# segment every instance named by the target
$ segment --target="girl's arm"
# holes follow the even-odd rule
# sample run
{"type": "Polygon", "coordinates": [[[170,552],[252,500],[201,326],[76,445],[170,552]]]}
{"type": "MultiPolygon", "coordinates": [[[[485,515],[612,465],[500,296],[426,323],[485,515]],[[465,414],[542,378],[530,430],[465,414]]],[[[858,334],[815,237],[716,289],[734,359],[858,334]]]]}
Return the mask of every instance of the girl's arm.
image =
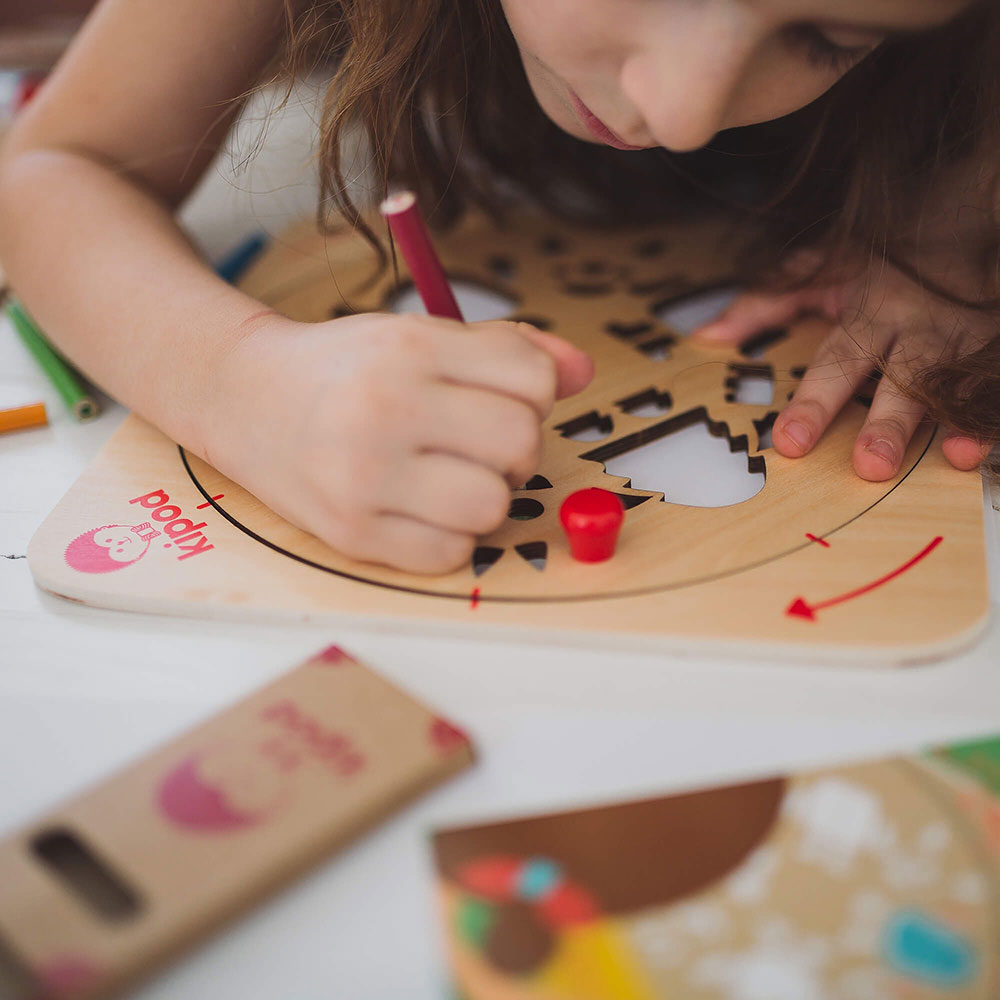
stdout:
{"type": "Polygon", "coordinates": [[[541,425],[556,397],[582,389],[593,372],[588,358],[567,343],[522,324],[495,322],[474,326],[429,317],[364,315],[305,325],[277,315],[215,277],[174,224],[170,215],[198,179],[223,139],[243,95],[275,53],[282,26],[283,0],[105,0],[0,153],[0,257],[19,296],[61,349],[95,381],[281,514],[350,556],[418,572],[451,571],[470,559],[478,535],[495,529],[506,518],[511,488],[536,472],[541,450],[541,425]]]}
{"type": "Polygon", "coordinates": [[[173,221],[171,212],[188,194],[214,156],[246,94],[274,52],[282,31],[283,0],[105,0],[14,128],[0,154],[0,256],[13,287],[62,351],[113,395],[200,454],[205,454],[205,422],[211,418],[212,380],[221,359],[248,330],[261,306],[214,277],[173,221]]]}

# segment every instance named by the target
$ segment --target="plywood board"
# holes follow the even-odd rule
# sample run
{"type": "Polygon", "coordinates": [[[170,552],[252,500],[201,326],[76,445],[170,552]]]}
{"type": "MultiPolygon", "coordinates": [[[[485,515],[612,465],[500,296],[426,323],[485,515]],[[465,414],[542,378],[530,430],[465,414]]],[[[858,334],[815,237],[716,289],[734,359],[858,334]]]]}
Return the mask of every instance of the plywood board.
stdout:
{"type": "MultiPolygon", "coordinates": [[[[572,340],[595,357],[597,375],[585,392],[559,403],[547,426],[539,475],[514,493],[510,519],[482,542],[473,564],[445,576],[423,577],[352,561],[276,515],[252,495],[132,416],[40,528],[28,554],[38,584],[70,598],[101,606],[169,613],[324,619],[361,617],[401,625],[462,626],[473,634],[503,633],[702,649],[734,649],[745,655],[817,654],[822,659],[897,662],[941,656],[973,641],[985,624],[989,606],[979,476],[952,470],[941,456],[933,425],[918,430],[895,480],[865,483],[850,471],[851,448],[866,411],[864,400],[850,401],[813,453],[801,460],[786,459],[766,446],[765,432],[797,383],[827,327],[809,318],[741,350],[696,346],[662,318],[665,306],[727,280],[730,242],[718,226],[596,233],[549,220],[527,219],[506,230],[472,217],[439,242],[450,277],[493,289],[516,303],[512,314],[572,340]],[[745,465],[746,495],[722,508],[689,498],[688,483],[658,491],[633,476],[607,473],[681,434],[696,436],[705,464],[738,461],[745,465]],[[617,492],[628,508],[616,557],[590,566],[572,560],[557,517],[565,496],[589,485],[617,492]],[[769,401],[743,402],[745,382],[772,387],[769,401]]],[[[406,274],[377,273],[371,251],[353,233],[322,237],[303,223],[259,260],[243,284],[247,291],[297,320],[320,321],[350,312],[387,309],[407,286],[406,274]]]]}

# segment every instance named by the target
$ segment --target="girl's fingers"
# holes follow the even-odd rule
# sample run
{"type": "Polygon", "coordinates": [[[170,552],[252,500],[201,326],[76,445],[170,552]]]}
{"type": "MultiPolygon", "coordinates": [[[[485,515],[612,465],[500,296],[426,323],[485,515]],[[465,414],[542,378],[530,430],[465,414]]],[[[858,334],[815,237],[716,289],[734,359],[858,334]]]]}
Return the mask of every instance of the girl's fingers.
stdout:
{"type": "Polygon", "coordinates": [[[963,471],[969,471],[978,467],[987,457],[991,449],[989,444],[980,442],[972,437],[951,430],[945,437],[942,443],[942,450],[945,456],[952,466],[963,471]]]}
{"type": "Polygon", "coordinates": [[[555,362],[557,379],[556,399],[562,399],[580,392],[592,381],[594,374],[594,364],[590,356],[565,339],[540,331],[525,323],[518,323],[518,332],[527,339],[547,352],[555,362]]]}
{"type": "Polygon", "coordinates": [[[325,539],[341,552],[357,560],[382,564],[408,572],[423,574],[438,574],[452,572],[470,560],[475,544],[475,536],[434,526],[410,517],[389,513],[367,516],[361,521],[352,524],[350,531],[333,531],[333,537],[325,539]]]}
{"type": "Polygon", "coordinates": [[[507,516],[511,499],[510,489],[501,476],[481,465],[443,453],[429,453],[413,457],[400,472],[399,481],[407,486],[390,501],[386,513],[412,518],[427,524],[454,532],[477,535],[485,534],[497,528],[507,516]]]}
{"type": "MultiPolygon", "coordinates": [[[[808,453],[846,402],[866,380],[873,369],[874,359],[872,351],[861,347],[843,327],[837,327],[823,342],[791,401],[778,417],[773,428],[772,439],[775,449],[784,456],[796,458],[808,453]]],[[[873,351],[880,353],[876,344],[873,351]]]]}
{"type": "MultiPolygon", "coordinates": [[[[897,474],[908,444],[925,413],[925,408],[900,393],[888,374],[880,383],[875,393],[868,415],[854,446],[853,463],[856,473],[865,480],[878,482],[890,479],[897,474]]],[[[891,358],[888,367],[891,372],[891,358]]]]}
{"type": "Polygon", "coordinates": [[[824,290],[801,290],[785,294],[775,295],[747,293],[737,297],[719,317],[694,331],[690,338],[706,344],[739,345],[766,329],[787,324],[805,311],[825,308],[828,293],[824,290]]]}
{"type": "Polygon", "coordinates": [[[505,477],[512,487],[524,482],[536,472],[542,449],[541,421],[536,411],[523,401],[501,394],[463,385],[438,384],[428,397],[423,412],[423,426],[418,430],[415,445],[420,451],[448,453],[464,460],[481,464],[505,477]]]}
{"type": "Polygon", "coordinates": [[[545,335],[527,324],[502,321],[492,321],[436,330],[435,370],[442,379],[458,384],[491,390],[527,402],[543,419],[549,414],[556,398],[579,391],[592,375],[591,362],[585,353],[559,338],[545,335]]]}

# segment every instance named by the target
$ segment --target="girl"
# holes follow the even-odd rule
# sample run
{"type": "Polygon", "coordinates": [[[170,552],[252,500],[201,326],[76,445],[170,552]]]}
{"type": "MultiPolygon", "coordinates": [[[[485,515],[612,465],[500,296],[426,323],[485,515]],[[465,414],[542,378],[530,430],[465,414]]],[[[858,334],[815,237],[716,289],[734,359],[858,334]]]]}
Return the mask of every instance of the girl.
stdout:
{"type": "Polygon", "coordinates": [[[667,217],[692,204],[744,212],[760,235],[751,255],[759,288],[697,334],[706,341],[737,343],[804,310],[821,310],[836,324],[773,431],[774,446],[785,456],[806,455],[839,409],[876,371],[884,373],[854,452],[854,470],[867,480],[891,479],[925,410],[953,428],[942,444],[952,465],[978,467],[997,431],[995,308],[997,233],[994,199],[1000,9],[965,0],[328,0],[103,0],[51,79],[9,137],[0,160],[0,256],[18,293],[68,356],[119,399],[293,521],[351,556],[421,572],[449,571],[469,559],[476,535],[494,529],[506,515],[510,488],[531,477],[540,455],[540,426],[556,399],[581,389],[592,375],[589,359],[565,342],[521,324],[483,322],[472,335],[451,320],[366,314],[309,326],[277,315],[215,277],[171,218],[216,152],[245,97],[284,53],[296,69],[312,53],[335,68],[320,136],[324,205],[365,228],[346,192],[345,134],[358,124],[367,132],[379,196],[390,179],[415,186],[438,223],[446,224],[469,202],[493,207],[520,196],[594,220],[667,217]]]}

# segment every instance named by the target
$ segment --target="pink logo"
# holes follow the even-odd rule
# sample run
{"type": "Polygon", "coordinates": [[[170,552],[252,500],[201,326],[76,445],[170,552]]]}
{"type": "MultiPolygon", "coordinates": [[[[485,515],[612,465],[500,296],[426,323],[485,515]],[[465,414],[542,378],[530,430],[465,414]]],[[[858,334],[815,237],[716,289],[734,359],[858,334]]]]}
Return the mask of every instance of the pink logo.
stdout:
{"type": "Polygon", "coordinates": [[[287,779],[281,762],[255,751],[255,747],[235,744],[217,747],[185,760],[166,776],[159,789],[158,802],[164,814],[177,825],[204,832],[229,832],[254,826],[264,821],[278,810],[288,796],[287,779]]]}
{"type": "Polygon", "coordinates": [[[206,526],[205,520],[198,523],[184,515],[181,507],[170,502],[170,496],[162,490],[155,490],[128,501],[130,505],[138,505],[148,511],[151,519],[138,525],[114,523],[101,526],[78,536],[67,546],[64,557],[70,567],[81,572],[94,573],[105,573],[121,569],[138,561],[147,551],[153,539],[163,536],[163,548],[175,550],[179,562],[214,549],[202,531],[206,526]],[[151,522],[155,522],[160,526],[155,528],[151,522]]]}
{"type": "Polygon", "coordinates": [[[140,559],[147,551],[152,540],[162,534],[148,522],[136,525],[111,524],[94,529],[78,536],[70,542],[65,551],[65,560],[71,568],[88,573],[105,573],[121,569],[140,559]]]}

